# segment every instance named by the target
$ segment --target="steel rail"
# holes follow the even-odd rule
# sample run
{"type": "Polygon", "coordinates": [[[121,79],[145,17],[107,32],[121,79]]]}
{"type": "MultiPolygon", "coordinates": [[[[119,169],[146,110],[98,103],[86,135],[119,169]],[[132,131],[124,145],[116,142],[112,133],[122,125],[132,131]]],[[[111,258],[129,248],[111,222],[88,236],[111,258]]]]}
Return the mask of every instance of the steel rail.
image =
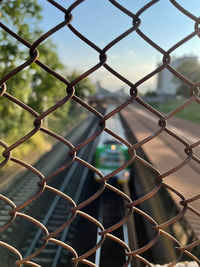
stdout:
{"type": "MultiPolygon", "coordinates": [[[[99,209],[99,215],[98,220],[102,225],[103,223],[103,212],[104,214],[103,204],[104,203],[100,202],[99,209]]],[[[100,259],[101,251],[101,247],[96,251],[95,256],[95,261],[94,261],[97,266],[100,266],[100,259]]],[[[101,238],[100,234],[99,236],[100,229],[98,229],[97,234],[97,239],[96,244],[98,244],[101,238]]]]}
{"type": "MultiPolygon", "coordinates": [[[[128,228],[127,224],[126,222],[123,226],[123,230],[124,242],[130,247],[129,241],[128,228]]],[[[129,263],[127,267],[131,267],[131,263],[129,263]]],[[[126,257],[126,261],[128,259],[127,255],[126,257]]]]}
{"type": "MultiPolygon", "coordinates": [[[[123,228],[124,240],[127,245],[132,249],[130,250],[134,250],[138,249],[138,241],[136,228],[135,223],[134,213],[124,225],[123,223],[123,228]]],[[[126,184],[122,184],[122,190],[127,196],[131,198],[130,190],[129,187],[128,183],[124,183],[126,184]]],[[[141,266],[140,262],[136,260],[136,261],[134,264],[133,261],[130,263],[129,263],[128,267],[133,267],[135,263],[135,265],[136,267],[140,267],[141,266]]],[[[125,215],[127,212],[126,208],[126,203],[124,200],[124,207],[125,215]]]]}
{"type": "MultiPolygon", "coordinates": [[[[89,170],[88,168],[85,168],[82,175],[78,188],[75,195],[73,199],[75,203],[78,203],[80,197],[85,184],[86,180],[89,170]]],[[[60,246],[58,246],[55,256],[52,263],[52,267],[56,267],[58,262],[63,248],[60,246]]],[[[97,140],[96,138],[92,145],[92,147],[90,151],[89,157],[87,159],[88,162],[91,162],[93,158],[94,153],[93,153],[96,146],[97,140]]],[[[64,242],[66,239],[70,226],[67,226],[62,233],[60,240],[64,242]]],[[[70,214],[67,219],[67,221],[70,217],[70,214]]],[[[81,156],[80,153],[79,156],[81,156]]],[[[86,146],[85,149],[86,151],[86,146]]]]}
{"type": "MultiPolygon", "coordinates": [[[[59,191],[64,192],[72,178],[75,170],[76,170],[78,163],[76,160],[71,167],[69,171],[59,189],[59,191]]],[[[50,218],[58,203],[62,196],[56,195],[54,199],[52,204],[48,210],[42,222],[43,225],[47,225],[48,222],[50,218]]],[[[25,257],[26,257],[31,254],[36,246],[36,245],[39,240],[42,230],[40,229],[39,228],[33,239],[27,251],[26,252],[25,257]]],[[[77,201],[81,193],[82,187],[80,187],[84,185],[82,182],[79,185],[78,191],[77,192],[75,196],[76,200],[77,201]]],[[[87,149],[87,146],[85,146],[78,154],[79,158],[80,156],[81,158],[87,149]]],[[[85,168],[84,173],[86,179],[87,174],[89,170],[88,168],[85,168]]],[[[94,131],[94,128],[92,128],[88,134],[89,137],[94,131]]],[[[92,155],[90,153],[90,161],[91,159],[92,155]]],[[[94,144],[97,144],[94,141],[93,146],[94,148],[94,144]]],[[[67,227],[67,233],[69,228],[70,227],[67,227]]]]}
{"type": "MultiPolygon", "coordinates": [[[[99,209],[98,220],[103,226],[104,224],[104,211],[105,203],[103,199],[103,197],[100,201],[99,205],[99,209]]],[[[123,237],[124,242],[129,246],[128,229],[126,222],[122,227],[123,237]]],[[[96,251],[95,256],[94,262],[96,266],[100,266],[101,261],[101,257],[102,247],[101,247],[96,251]]],[[[98,230],[97,233],[96,243],[97,245],[101,238],[101,235],[98,234],[102,231],[98,230]]],[[[123,204],[122,205],[122,218],[124,215],[124,208],[125,208],[123,204]]],[[[131,267],[131,263],[129,263],[127,267],[131,267]]],[[[126,257],[126,261],[128,258],[129,257],[126,257]]],[[[118,207],[119,209],[119,206],[118,207]]]]}

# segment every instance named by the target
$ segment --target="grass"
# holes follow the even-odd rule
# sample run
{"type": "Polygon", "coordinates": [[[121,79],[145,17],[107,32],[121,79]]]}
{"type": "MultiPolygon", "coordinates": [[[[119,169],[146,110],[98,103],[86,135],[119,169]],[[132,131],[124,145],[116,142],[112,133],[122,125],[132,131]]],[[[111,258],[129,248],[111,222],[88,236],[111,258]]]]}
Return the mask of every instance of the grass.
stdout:
{"type": "MultiPolygon", "coordinates": [[[[50,150],[57,141],[53,138],[40,131],[39,131],[29,139],[16,148],[12,152],[12,156],[23,160],[30,164],[34,164],[43,154],[50,150]]],[[[78,124],[87,117],[87,111],[77,108],[76,110],[70,112],[70,114],[64,118],[57,118],[51,117],[48,121],[48,128],[58,134],[60,134],[64,137],[74,126],[78,124]]],[[[22,169],[19,165],[10,161],[1,169],[0,167],[0,186],[6,179],[10,184],[10,180],[14,178],[14,176],[22,169]]],[[[20,137],[16,135],[5,136],[3,141],[10,145],[17,141],[20,137]]],[[[4,161],[4,157],[2,155],[4,148],[0,145],[0,165],[4,161]]],[[[30,130],[28,124],[26,133],[30,130]]]]}
{"type": "MultiPolygon", "coordinates": [[[[177,117],[185,119],[196,123],[200,123],[200,107],[198,103],[196,102],[194,102],[184,109],[180,111],[176,114],[177,117]]],[[[178,99],[174,98],[174,99],[167,100],[166,102],[158,104],[150,104],[159,111],[164,114],[166,114],[170,112],[186,102],[187,100],[184,98],[178,99]]]]}
{"type": "MultiPolygon", "coordinates": [[[[42,154],[51,149],[52,146],[57,140],[46,134],[41,131],[38,131],[29,139],[11,151],[14,157],[23,157],[21,158],[29,157],[29,154],[35,154],[36,151],[42,154]]],[[[87,112],[78,108],[72,111],[64,117],[58,118],[60,117],[50,116],[48,117],[48,121],[43,126],[54,132],[63,136],[64,137],[67,133],[71,129],[81,121],[87,116],[87,112]]],[[[7,135],[1,137],[0,139],[2,140],[9,146],[13,144],[24,136],[32,130],[33,130],[33,118],[31,117],[29,122],[25,126],[21,123],[18,127],[16,132],[13,131],[16,129],[9,131],[7,135]]],[[[4,149],[0,145],[0,159],[0,163],[4,159],[1,154],[4,149]]]]}

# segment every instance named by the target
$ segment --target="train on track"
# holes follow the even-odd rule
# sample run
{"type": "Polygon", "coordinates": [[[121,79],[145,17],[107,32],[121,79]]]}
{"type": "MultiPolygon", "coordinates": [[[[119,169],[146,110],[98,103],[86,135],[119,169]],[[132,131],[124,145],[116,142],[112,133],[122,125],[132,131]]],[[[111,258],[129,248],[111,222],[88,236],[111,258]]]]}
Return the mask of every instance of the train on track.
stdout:
{"type": "MultiPolygon", "coordinates": [[[[96,149],[94,160],[94,164],[97,169],[105,176],[116,170],[129,160],[129,155],[127,146],[120,142],[112,136],[104,131],[101,133],[98,145],[96,149]]],[[[117,133],[120,137],[126,139],[125,132],[118,114],[116,114],[110,118],[106,122],[106,127],[110,130],[117,133]]],[[[129,166],[124,169],[112,177],[107,181],[110,183],[114,183],[117,181],[118,184],[126,183],[130,180],[131,172],[131,167],[129,166]]],[[[106,113],[108,113],[113,110],[114,110],[115,106],[113,105],[109,105],[106,113]]],[[[95,174],[95,181],[101,178],[95,174]]]]}
{"type": "MultiPolygon", "coordinates": [[[[125,145],[114,140],[107,140],[102,144],[98,145],[95,154],[95,167],[105,176],[116,170],[129,160],[128,148],[125,145]]],[[[109,183],[115,183],[115,180],[117,180],[117,183],[127,183],[130,179],[131,168],[130,169],[130,165],[109,179],[109,183]]],[[[95,179],[98,180],[99,176],[95,174],[95,179]]]]}

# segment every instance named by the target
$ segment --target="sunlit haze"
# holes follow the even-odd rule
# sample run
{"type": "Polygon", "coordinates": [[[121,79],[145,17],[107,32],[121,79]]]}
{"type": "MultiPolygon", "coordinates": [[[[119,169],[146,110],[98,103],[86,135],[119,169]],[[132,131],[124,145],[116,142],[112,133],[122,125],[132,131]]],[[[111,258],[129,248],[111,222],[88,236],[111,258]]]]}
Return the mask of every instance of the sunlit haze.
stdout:
{"type": "MultiPolygon", "coordinates": [[[[107,44],[132,26],[132,19],[119,10],[107,0],[86,0],[72,11],[74,17],[71,24],[81,33],[101,48],[104,48],[107,44]]],[[[173,6],[169,0],[160,0],[140,16],[142,22],[139,29],[143,32],[156,43],[164,49],[167,50],[186,36],[194,31],[194,22],[173,6]]],[[[162,59],[162,55],[143,40],[137,33],[133,32],[128,36],[114,46],[107,52],[108,60],[107,62],[110,66],[132,82],[135,83],[145,75],[153,71],[162,59]]],[[[63,29],[54,34],[51,38],[56,44],[60,58],[66,66],[68,71],[75,69],[84,72],[99,62],[99,54],[93,49],[78,38],[66,26],[63,29]]],[[[38,0],[43,8],[43,15],[42,27],[45,32],[64,20],[64,14],[48,2],[43,0],[38,0]]],[[[118,79],[111,74],[103,67],[89,77],[94,81],[100,80],[104,88],[112,91],[119,89],[123,86],[126,88],[123,82],[118,79]]],[[[185,55],[195,55],[199,54],[200,39],[196,36],[171,53],[173,57],[179,57],[185,55]]],[[[200,11],[200,0],[181,0],[183,1],[176,1],[193,14],[199,17],[200,11]]],[[[149,1],[143,0],[123,0],[117,1],[130,10],[135,13],[149,1]]],[[[155,89],[157,76],[140,85],[139,90],[142,92],[155,89]]],[[[58,3],[67,8],[75,1],[59,0],[58,3]]]]}

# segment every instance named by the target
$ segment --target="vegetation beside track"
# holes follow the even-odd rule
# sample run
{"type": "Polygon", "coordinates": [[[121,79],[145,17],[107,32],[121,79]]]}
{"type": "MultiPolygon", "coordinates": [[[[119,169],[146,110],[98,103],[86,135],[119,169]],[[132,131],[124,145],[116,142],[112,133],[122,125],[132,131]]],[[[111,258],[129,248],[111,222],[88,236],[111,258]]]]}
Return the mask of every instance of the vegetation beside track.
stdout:
{"type": "MultiPolygon", "coordinates": [[[[39,132],[31,138],[31,142],[27,142],[21,145],[13,151],[13,156],[18,157],[24,160],[30,164],[35,164],[38,159],[42,157],[46,153],[51,150],[56,141],[52,138],[48,136],[41,132],[39,132]]],[[[52,130],[58,129],[55,132],[62,135],[62,136],[66,136],[72,129],[78,125],[87,118],[88,114],[87,112],[81,109],[82,110],[78,109],[71,112],[72,117],[66,116],[66,118],[54,120],[53,119],[49,121],[49,128],[52,130]]],[[[18,173],[24,170],[21,166],[10,161],[0,170],[1,181],[0,186],[0,191],[2,190],[2,186],[6,188],[9,184],[11,184],[14,179],[18,173]]],[[[0,153],[0,161],[1,163],[4,159],[0,153]]],[[[2,153],[4,149],[1,149],[0,152],[2,153]]]]}
{"type": "MultiPolygon", "coordinates": [[[[34,62],[27,67],[13,75],[13,71],[23,63],[30,59],[29,51],[30,49],[13,38],[10,33],[6,31],[2,31],[0,38],[0,64],[1,78],[5,83],[6,93],[24,103],[30,108],[34,109],[39,115],[66,97],[66,84],[57,79],[34,62]]],[[[1,3],[1,22],[5,24],[22,38],[33,45],[44,33],[40,26],[42,18],[43,12],[38,0],[22,1],[10,1],[1,3]]],[[[0,125],[0,140],[10,146],[34,129],[33,123],[35,118],[28,112],[17,104],[3,93],[0,97],[0,112],[1,116],[0,125]]],[[[43,126],[57,133],[61,132],[75,123],[82,117],[83,109],[75,103],[69,100],[43,120],[43,126]]],[[[37,48],[40,61],[67,80],[71,82],[77,79],[80,75],[79,71],[74,70],[70,73],[67,68],[59,57],[55,44],[48,38],[48,40],[43,41],[37,48]]],[[[43,133],[39,132],[18,147],[13,150],[13,156],[18,157],[33,157],[36,151],[45,152],[51,148],[52,139],[43,133]]],[[[94,86],[88,77],[75,84],[75,95],[83,99],[94,92],[94,86]]],[[[0,145],[0,155],[5,149],[0,145]]],[[[0,156],[0,164],[5,158],[0,156]]]]}
{"type": "MultiPolygon", "coordinates": [[[[198,103],[194,102],[191,104],[183,110],[177,113],[176,116],[196,123],[200,123],[200,116],[199,107],[198,103]]],[[[185,98],[178,99],[174,98],[166,101],[164,103],[156,104],[155,103],[151,104],[151,105],[159,111],[164,114],[166,114],[177,108],[179,106],[183,104],[188,100],[185,98]]]]}

